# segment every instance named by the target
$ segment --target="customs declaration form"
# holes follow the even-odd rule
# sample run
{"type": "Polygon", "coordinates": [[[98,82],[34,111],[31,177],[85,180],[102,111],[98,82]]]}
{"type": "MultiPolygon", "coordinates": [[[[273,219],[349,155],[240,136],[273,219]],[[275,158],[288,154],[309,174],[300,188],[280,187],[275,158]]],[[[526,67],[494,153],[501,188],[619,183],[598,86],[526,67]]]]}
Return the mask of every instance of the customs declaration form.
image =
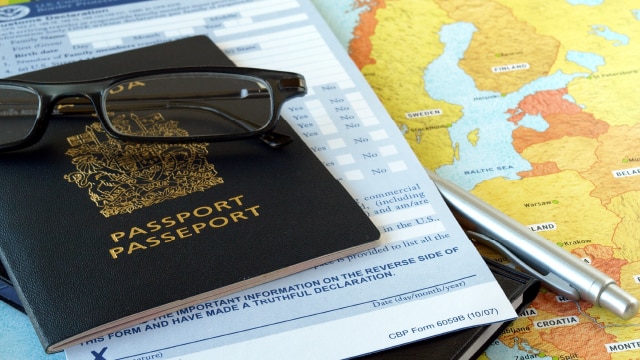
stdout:
{"type": "Polygon", "coordinates": [[[463,233],[400,132],[352,61],[308,0],[275,0],[109,1],[88,1],[85,8],[64,8],[64,1],[9,6],[15,9],[0,21],[0,61],[4,77],[77,60],[86,59],[194,35],[207,35],[239,66],[266,68],[298,72],[307,77],[309,95],[286,103],[282,115],[336,178],[340,180],[380,230],[384,241],[379,247],[219,299],[193,306],[67,349],[67,359],[93,359],[96,354],[106,359],[174,358],[183,359],[242,358],[278,359],[289,358],[344,358],[372,352],[467,327],[510,320],[517,314],[468,238],[463,233]],[[19,10],[29,13],[20,18],[19,10]]]}

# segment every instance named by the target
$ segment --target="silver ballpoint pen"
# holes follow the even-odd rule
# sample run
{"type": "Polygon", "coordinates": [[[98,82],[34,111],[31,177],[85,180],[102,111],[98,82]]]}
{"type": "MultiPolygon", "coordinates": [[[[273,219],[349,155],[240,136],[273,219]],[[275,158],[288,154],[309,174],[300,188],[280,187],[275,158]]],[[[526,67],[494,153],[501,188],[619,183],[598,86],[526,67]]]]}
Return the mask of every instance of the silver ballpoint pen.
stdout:
{"type": "Polygon", "coordinates": [[[583,300],[606,309],[623,319],[630,319],[638,313],[638,300],[618,286],[613,279],[539,235],[514,220],[475,196],[431,171],[426,170],[454,215],[469,237],[498,251],[523,270],[540,279],[547,288],[572,300],[583,300]]]}

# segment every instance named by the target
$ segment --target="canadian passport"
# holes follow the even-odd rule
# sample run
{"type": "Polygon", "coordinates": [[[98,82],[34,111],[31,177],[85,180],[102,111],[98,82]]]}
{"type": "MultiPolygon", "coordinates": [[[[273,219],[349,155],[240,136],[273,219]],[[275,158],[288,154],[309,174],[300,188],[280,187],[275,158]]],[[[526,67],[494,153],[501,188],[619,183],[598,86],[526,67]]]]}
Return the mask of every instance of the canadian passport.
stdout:
{"type": "MultiPolygon", "coordinates": [[[[116,148],[94,118],[52,118],[42,141],[26,149],[0,155],[0,258],[46,351],[55,352],[89,339],[192,305],[225,295],[378,245],[379,232],[352,197],[307,147],[283,119],[275,130],[293,137],[293,143],[280,149],[271,149],[256,139],[206,144],[186,144],[167,146],[156,144],[117,143],[116,148]]],[[[181,66],[217,65],[234,66],[207,37],[195,37],[22,75],[18,78],[40,81],[66,81],[96,78],[131,71],[181,66]]],[[[144,121],[163,121],[161,113],[144,121]]]]}

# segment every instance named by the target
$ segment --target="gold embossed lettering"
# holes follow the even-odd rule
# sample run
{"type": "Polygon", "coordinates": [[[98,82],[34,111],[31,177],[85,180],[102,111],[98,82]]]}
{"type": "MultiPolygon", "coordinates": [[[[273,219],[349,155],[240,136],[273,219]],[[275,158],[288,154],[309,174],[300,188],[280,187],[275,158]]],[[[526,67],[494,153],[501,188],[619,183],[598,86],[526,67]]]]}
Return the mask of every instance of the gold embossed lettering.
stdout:
{"type": "Polygon", "coordinates": [[[181,223],[184,223],[185,219],[189,217],[190,217],[191,213],[187,212],[183,212],[176,215],[177,220],[181,223]]]}
{"type": "Polygon", "coordinates": [[[159,240],[155,237],[152,237],[145,240],[145,242],[149,244],[149,247],[153,247],[157,246],[161,244],[161,241],[159,240]]]}
{"type": "Polygon", "coordinates": [[[184,227],[176,230],[177,233],[180,238],[184,238],[192,236],[192,234],[190,233],[188,228],[184,227]]]}
{"type": "Polygon", "coordinates": [[[259,212],[258,214],[257,210],[259,207],[259,205],[256,205],[252,207],[246,209],[246,211],[250,211],[253,215],[257,217],[258,215],[259,217],[259,212]]]}
{"type": "Polygon", "coordinates": [[[141,234],[147,234],[147,231],[137,227],[133,227],[130,229],[129,238],[130,239],[131,239],[135,236],[141,234]]]}
{"type": "Polygon", "coordinates": [[[124,251],[124,247],[116,247],[109,250],[109,251],[113,259],[117,259],[118,255],[124,251]]]}
{"type": "Polygon", "coordinates": [[[227,201],[221,201],[214,203],[214,205],[217,211],[220,212],[221,212],[223,208],[226,209],[231,209],[231,206],[229,206],[227,201]]]}
{"type": "Polygon", "coordinates": [[[166,217],[161,220],[161,221],[165,226],[166,227],[171,227],[175,225],[176,225],[176,221],[171,217],[166,217]]]}
{"type": "Polygon", "coordinates": [[[151,232],[159,231],[158,230],[162,229],[162,225],[158,224],[157,221],[152,221],[148,223],[147,224],[147,229],[148,227],[151,232]]]}
{"type": "Polygon", "coordinates": [[[242,205],[243,205],[241,200],[243,197],[243,195],[238,195],[238,196],[228,199],[231,200],[235,202],[236,202],[236,204],[241,206],[242,205]]]}
{"type": "Polygon", "coordinates": [[[116,232],[111,234],[111,237],[114,242],[117,242],[126,235],[124,232],[116,232]]]}
{"type": "Polygon", "coordinates": [[[131,254],[134,251],[142,249],[147,249],[147,247],[137,242],[132,242],[129,244],[129,248],[127,254],[131,254]]]}
{"type": "Polygon", "coordinates": [[[203,206],[203,207],[196,208],[193,212],[193,215],[197,217],[203,217],[208,216],[212,214],[213,210],[212,208],[207,206],[203,206]]]}
{"type": "Polygon", "coordinates": [[[201,230],[202,230],[208,226],[204,223],[195,223],[197,224],[193,224],[192,227],[194,231],[196,234],[200,234],[201,230]]]}
{"type": "Polygon", "coordinates": [[[244,214],[243,212],[234,212],[229,214],[233,222],[238,222],[240,218],[241,219],[247,220],[248,219],[244,214]]]}
{"type": "MultiPolygon", "coordinates": [[[[110,233],[111,239],[115,242],[128,242],[128,244],[109,249],[110,256],[114,259],[120,258],[124,255],[130,255],[139,250],[144,250],[156,247],[164,243],[168,243],[177,240],[196,237],[209,232],[209,234],[217,229],[247,221],[252,218],[260,216],[259,205],[248,206],[243,204],[243,194],[220,201],[212,202],[212,205],[204,205],[194,208],[190,211],[182,211],[173,215],[146,222],[144,226],[134,226],[125,231],[110,233]],[[143,234],[157,233],[160,235],[142,237],[143,234]],[[178,229],[177,224],[182,224],[178,229]]],[[[206,239],[214,241],[220,237],[214,235],[206,239]]]]}
{"type": "Polygon", "coordinates": [[[133,81],[126,84],[120,84],[110,89],[109,88],[109,93],[113,95],[113,94],[117,94],[122,92],[126,90],[130,90],[136,87],[142,86],[146,86],[143,82],[137,81],[133,81]]]}
{"type": "Polygon", "coordinates": [[[211,219],[209,222],[209,226],[211,226],[213,228],[219,228],[227,225],[228,223],[228,219],[225,217],[218,217],[211,219]]]}
{"type": "Polygon", "coordinates": [[[173,241],[177,238],[169,232],[161,234],[161,237],[164,241],[166,243],[173,241]]]}

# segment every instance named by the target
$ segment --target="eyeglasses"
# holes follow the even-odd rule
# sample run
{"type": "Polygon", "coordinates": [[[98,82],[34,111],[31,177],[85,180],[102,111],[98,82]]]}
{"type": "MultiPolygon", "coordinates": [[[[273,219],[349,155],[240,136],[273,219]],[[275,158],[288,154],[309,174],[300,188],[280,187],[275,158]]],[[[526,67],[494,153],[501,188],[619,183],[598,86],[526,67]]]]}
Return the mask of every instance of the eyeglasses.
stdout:
{"type": "Polygon", "coordinates": [[[185,142],[209,142],[233,140],[257,136],[271,147],[278,147],[290,142],[290,137],[272,132],[279,118],[281,107],[287,100],[307,94],[304,76],[295,73],[248,68],[226,67],[196,67],[145,71],[126,74],[97,80],[60,83],[42,83],[14,80],[0,80],[0,151],[16,150],[32,145],[40,140],[52,115],[83,115],[92,114],[100,120],[107,133],[117,139],[129,141],[174,143],[185,142]],[[165,119],[172,122],[172,126],[154,127],[153,123],[142,120],[159,113],[165,119]]]}

